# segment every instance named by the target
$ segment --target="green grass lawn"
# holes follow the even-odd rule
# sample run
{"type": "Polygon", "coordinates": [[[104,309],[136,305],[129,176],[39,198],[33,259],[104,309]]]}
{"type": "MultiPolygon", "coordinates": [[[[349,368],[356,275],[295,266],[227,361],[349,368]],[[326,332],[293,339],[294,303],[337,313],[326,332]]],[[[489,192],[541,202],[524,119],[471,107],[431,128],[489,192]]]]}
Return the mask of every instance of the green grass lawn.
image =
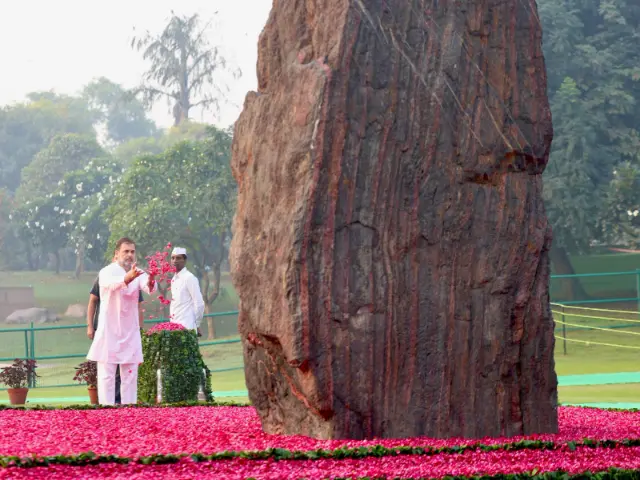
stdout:
{"type": "MultiPolygon", "coordinates": [[[[601,299],[634,298],[638,296],[637,276],[634,272],[640,269],[640,254],[613,254],[574,256],[570,258],[576,274],[622,272],[633,272],[629,274],[609,276],[584,277],[578,279],[590,299],[601,299]]],[[[551,291],[552,299],[561,293],[569,279],[556,279],[551,280],[551,291]]],[[[618,308],[612,306],[604,308],[618,308]]]]}
{"type": "Polygon", "coordinates": [[[559,399],[560,403],[640,403],[640,384],[623,384],[619,385],[583,386],[559,387],[559,399]]]}
{"type": "MultiPolygon", "coordinates": [[[[555,362],[558,375],[627,372],[640,371],[640,322],[632,327],[605,331],[567,329],[567,340],[589,341],[590,345],[567,341],[567,356],[563,352],[562,339],[556,339],[555,362]],[[608,343],[639,348],[637,349],[602,346],[595,343],[608,343]]],[[[63,313],[70,304],[86,302],[96,273],[87,273],[78,281],[67,273],[56,275],[49,272],[4,272],[0,277],[0,285],[11,286],[33,285],[37,305],[63,313]]],[[[75,329],[40,331],[35,333],[35,347],[37,357],[71,354],[85,354],[89,346],[83,319],[63,319],[55,325],[83,325],[75,329]]],[[[640,384],[578,387],[559,387],[560,402],[640,402],[640,384]]],[[[640,255],[600,255],[589,257],[591,264],[578,258],[574,260],[577,271],[590,271],[633,270],[640,267],[640,255]]],[[[72,383],[74,368],[83,358],[72,359],[45,359],[41,361],[39,384],[49,386],[72,383]]],[[[211,369],[242,367],[242,349],[239,343],[200,347],[205,361],[211,369]]],[[[594,327],[602,327],[640,318],[637,312],[625,314],[597,312],[573,308],[566,311],[579,315],[583,314],[618,318],[620,322],[578,317],[564,317],[565,322],[594,327]]],[[[24,333],[17,330],[10,333],[0,333],[0,357],[25,357],[24,333]]],[[[213,374],[214,391],[245,390],[243,369],[213,374]]],[[[38,388],[29,394],[34,398],[69,397],[87,395],[84,387],[38,388]]],[[[222,279],[225,293],[214,305],[213,312],[237,310],[237,297],[227,274],[222,279]]],[[[216,332],[226,336],[234,334],[237,330],[237,317],[216,317],[216,332]]],[[[592,293],[604,289],[603,285],[612,292],[623,284],[614,277],[601,277],[606,279],[605,283],[591,282],[592,293]]],[[[610,307],[636,309],[636,303],[610,307]]],[[[555,334],[562,335],[562,328],[557,325],[555,334]]],[[[0,392],[0,400],[6,399],[6,392],[0,392]]],[[[0,329],[7,326],[0,323],[0,329]]]]}
{"type": "Polygon", "coordinates": [[[62,272],[59,276],[49,272],[1,272],[0,279],[0,286],[14,286],[18,287],[33,286],[37,306],[50,309],[60,314],[64,313],[68,305],[80,303],[84,304],[88,301],[89,293],[97,275],[95,272],[83,274],[80,279],[75,279],[70,272],[62,272]]]}
{"type": "MultiPolygon", "coordinates": [[[[74,279],[69,271],[56,275],[51,272],[3,272],[0,276],[0,286],[33,286],[36,305],[59,313],[61,320],[51,326],[79,325],[79,328],[36,331],[34,340],[36,356],[65,355],[87,352],[89,341],[86,336],[85,319],[62,317],[69,305],[78,304],[87,305],[89,292],[98,273],[92,272],[83,274],[80,279],[74,279]]],[[[25,356],[25,335],[18,327],[15,332],[0,332],[0,358],[25,356]]],[[[237,296],[228,275],[224,275],[221,285],[223,293],[212,305],[211,313],[233,311],[237,310],[238,302],[237,296]]],[[[218,336],[229,336],[237,333],[237,315],[215,317],[214,326],[218,336]]],[[[145,308],[152,310],[158,303],[146,296],[145,308]]],[[[203,338],[207,337],[208,329],[207,322],[203,322],[203,338]]],[[[17,326],[3,324],[0,318],[0,328],[12,328],[17,326]]]]}
{"type": "MultiPolygon", "coordinates": [[[[37,306],[50,309],[60,314],[64,313],[70,304],[86,304],[89,297],[89,292],[97,276],[97,272],[87,272],[81,275],[81,279],[75,279],[71,272],[62,272],[59,276],[47,271],[31,272],[10,272],[2,271],[0,277],[0,286],[33,286],[37,306]]],[[[212,307],[212,312],[228,311],[237,309],[238,299],[228,274],[223,274],[220,287],[223,291],[212,307]]]]}

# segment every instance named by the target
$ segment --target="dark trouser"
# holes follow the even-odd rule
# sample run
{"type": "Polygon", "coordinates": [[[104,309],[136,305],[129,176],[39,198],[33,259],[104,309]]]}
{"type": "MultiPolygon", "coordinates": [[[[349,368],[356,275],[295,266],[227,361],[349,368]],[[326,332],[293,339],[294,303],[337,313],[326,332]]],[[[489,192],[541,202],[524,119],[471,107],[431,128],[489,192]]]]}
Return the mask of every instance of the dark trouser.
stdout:
{"type": "Polygon", "coordinates": [[[118,365],[116,370],[115,387],[115,404],[121,404],[121,383],[120,370],[120,366],[118,365]]]}

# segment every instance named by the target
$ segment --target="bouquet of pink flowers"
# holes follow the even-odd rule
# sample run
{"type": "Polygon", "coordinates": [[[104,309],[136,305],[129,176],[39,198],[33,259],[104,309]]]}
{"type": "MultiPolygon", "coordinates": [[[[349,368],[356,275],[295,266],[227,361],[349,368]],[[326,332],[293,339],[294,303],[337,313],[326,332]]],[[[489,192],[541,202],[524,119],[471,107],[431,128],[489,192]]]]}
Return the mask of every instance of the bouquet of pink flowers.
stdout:
{"type": "Polygon", "coordinates": [[[147,335],[151,335],[157,332],[162,331],[169,331],[186,330],[183,326],[179,324],[170,322],[163,322],[155,325],[146,332],[147,335]]]}
{"type": "MultiPolygon", "coordinates": [[[[168,243],[164,249],[146,257],[148,263],[147,274],[155,276],[157,288],[159,293],[157,298],[161,305],[161,307],[157,309],[156,313],[161,316],[163,315],[163,308],[171,303],[171,300],[165,297],[171,282],[169,275],[175,273],[175,269],[168,260],[170,256],[170,251],[172,244],[168,243]]],[[[148,315],[149,320],[150,319],[154,318],[154,315],[148,315]]],[[[143,312],[147,311],[146,307],[143,312]]]]}

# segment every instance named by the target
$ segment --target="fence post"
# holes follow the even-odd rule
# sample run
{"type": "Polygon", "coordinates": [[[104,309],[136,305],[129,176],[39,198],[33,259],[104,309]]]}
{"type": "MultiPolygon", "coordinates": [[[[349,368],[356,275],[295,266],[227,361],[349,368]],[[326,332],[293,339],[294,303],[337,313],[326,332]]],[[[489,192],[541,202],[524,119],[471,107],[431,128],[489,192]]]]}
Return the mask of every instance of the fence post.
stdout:
{"type": "Polygon", "coordinates": [[[640,269],[636,269],[636,297],[638,308],[638,312],[640,312],[640,269]]]}
{"type": "MultiPolygon", "coordinates": [[[[35,335],[34,324],[32,321],[30,324],[30,358],[35,361],[35,335]]],[[[34,388],[36,387],[35,382],[35,376],[32,375],[30,379],[30,388],[34,388]]]]}
{"type": "Polygon", "coordinates": [[[25,359],[30,359],[29,346],[28,329],[24,329],[24,333],[25,351],[25,359]]]}
{"type": "Polygon", "coordinates": [[[561,317],[563,336],[563,351],[564,355],[567,355],[567,349],[566,334],[566,330],[565,315],[564,314],[565,308],[563,304],[561,307],[561,317]]]}

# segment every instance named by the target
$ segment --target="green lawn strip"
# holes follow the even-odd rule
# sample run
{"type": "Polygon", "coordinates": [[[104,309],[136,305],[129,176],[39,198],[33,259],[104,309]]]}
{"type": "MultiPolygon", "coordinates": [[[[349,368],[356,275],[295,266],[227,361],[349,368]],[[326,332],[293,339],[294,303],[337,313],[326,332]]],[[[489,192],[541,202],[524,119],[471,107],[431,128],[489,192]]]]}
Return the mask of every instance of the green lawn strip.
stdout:
{"type": "Polygon", "coordinates": [[[249,460],[281,460],[358,459],[372,457],[419,455],[431,456],[443,454],[459,454],[470,451],[488,452],[502,450],[516,451],[521,450],[557,450],[567,447],[572,451],[579,447],[609,449],[640,446],[640,439],[610,440],[601,440],[583,439],[585,440],[559,443],[533,440],[526,440],[510,443],[487,445],[479,443],[464,445],[440,447],[414,447],[400,446],[388,448],[380,445],[367,446],[351,448],[343,447],[331,450],[323,449],[304,451],[293,451],[281,448],[271,448],[263,450],[241,451],[226,451],[210,454],[193,453],[189,454],[158,454],[136,458],[113,455],[98,455],[92,452],[87,452],[76,455],[36,456],[29,457],[7,456],[0,456],[0,467],[36,467],[56,464],[63,465],[93,465],[103,463],[117,463],[159,464],[176,463],[186,459],[197,462],[223,461],[238,458],[249,460]]]}
{"type": "Polygon", "coordinates": [[[558,389],[559,401],[564,404],[603,403],[632,403],[640,401],[640,384],[634,384],[607,385],[589,386],[582,386],[560,387],[558,389]]]}
{"type": "MultiPolygon", "coordinates": [[[[197,407],[248,407],[253,405],[243,399],[234,401],[188,402],[149,404],[144,403],[121,405],[102,405],[82,404],[60,405],[41,405],[37,404],[31,405],[0,405],[0,411],[5,410],[25,410],[42,411],[71,410],[89,410],[112,409],[141,408],[174,408],[197,407]]],[[[566,405],[558,402],[558,406],[569,406],[573,408],[594,409],[604,411],[613,411],[635,413],[640,412],[639,408],[620,408],[610,407],[604,408],[592,406],[581,406],[566,405]]]]}
{"type": "Polygon", "coordinates": [[[181,402],[173,403],[147,404],[105,405],[80,404],[56,406],[57,405],[36,405],[30,406],[0,405],[0,411],[5,410],[48,411],[63,410],[91,410],[114,409],[139,408],[174,408],[197,407],[247,407],[251,404],[240,402],[221,402],[215,401],[213,402],[181,402]]]}

